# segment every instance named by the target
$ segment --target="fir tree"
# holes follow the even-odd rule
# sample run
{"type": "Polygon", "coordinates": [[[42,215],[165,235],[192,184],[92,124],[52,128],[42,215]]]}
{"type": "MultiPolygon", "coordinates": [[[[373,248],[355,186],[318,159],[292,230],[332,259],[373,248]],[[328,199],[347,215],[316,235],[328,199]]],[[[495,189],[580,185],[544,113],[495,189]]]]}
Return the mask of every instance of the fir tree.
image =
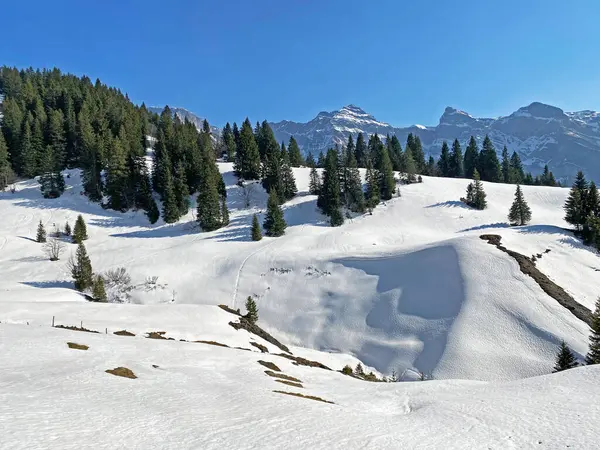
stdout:
{"type": "Polygon", "coordinates": [[[283,212],[280,205],[276,190],[272,189],[269,195],[267,206],[267,211],[263,226],[266,235],[272,237],[277,237],[282,236],[285,232],[287,225],[284,219],[283,212]]]}
{"type": "Polygon", "coordinates": [[[509,183],[518,184],[522,183],[527,184],[525,181],[525,176],[521,160],[518,154],[514,150],[510,160],[510,166],[509,183]]]}
{"type": "Polygon", "coordinates": [[[379,182],[375,171],[369,158],[367,161],[366,176],[366,196],[365,194],[366,205],[369,210],[371,210],[377,206],[380,201],[379,182]]]}
{"type": "Polygon", "coordinates": [[[321,182],[320,177],[315,167],[312,167],[310,171],[309,178],[309,194],[314,195],[319,195],[320,189],[321,191],[321,182]]]}
{"type": "Polygon", "coordinates": [[[477,169],[475,169],[474,172],[473,182],[468,185],[467,190],[466,198],[463,200],[466,204],[476,209],[482,210],[487,207],[486,196],[477,169]]]}
{"type": "Polygon", "coordinates": [[[283,183],[283,171],[282,152],[280,147],[275,138],[272,130],[266,121],[263,121],[260,131],[261,141],[259,148],[262,147],[261,154],[261,158],[263,161],[263,186],[267,192],[274,189],[278,192],[280,201],[285,202],[285,189],[283,183]]]}
{"type": "Polygon", "coordinates": [[[113,140],[112,147],[111,157],[109,161],[106,177],[106,193],[108,197],[108,207],[117,211],[125,212],[130,207],[126,195],[126,189],[128,181],[128,171],[124,143],[122,139],[124,136],[124,130],[121,130],[120,136],[113,140]]]}
{"type": "Polygon", "coordinates": [[[255,241],[260,241],[262,238],[262,233],[257,215],[255,214],[253,215],[252,228],[252,232],[251,230],[252,236],[252,240],[255,241]]]}
{"type": "Polygon", "coordinates": [[[505,183],[510,183],[511,181],[511,169],[510,160],[508,155],[508,151],[506,145],[505,145],[502,152],[502,161],[501,165],[502,175],[502,181],[505,183]]]}
{"type": "Polygon", "coordinates": [[[227,154],[227,160],[231,162],[235,161],[236,149],[236,140],[233,131],[228,121],[223,129],[222,136],[223,141],[227,154]]]}
{"type": "MultiPolygon", "coordinates": [[[[348,151],[346,156],[347,160],[346,167],[346,187],[344,193],[346,207],[352,211],[358,213],[363,213],[365,210],[365,201],[360,173],[357,164],[354,151],[348,151]]],[[[311,176],[311,183],[312,181],[312,174],[311,176]]]]}
{"type": "Polygon", "coordinates": [[[586,365],[600,364],[600,298],[596,301],[595,310],[592,314],[590,327],[591,329],[590,341],[589,350],[586,356],[585,361],[586,365]]]}
{"type": "Polygon", "coordinates": [[[494,147],[490,138],[486,135],[482,146],[482,150],[479,156],[478,170],[482,180],[493,182],[499,182],[501,179],[501,167],[494,147]]]}
{"type": "Polygon", "coordinates": [[[284,144],[282,142],[281,151],[281,172],[283,193],[283,197],[284,201],[292,199],[297,193],[297,189],[295,180],[293,172],[290,164],[290,160],[288,152],[285,148],[284,144]]]}
{"type": "Polygon", "coordinates": [[[107,302],[107,295],[105,289],[105,283],[104,278],[100,275],[96,275],[93,279],[92,296],[96,302],[107,302]]]}
{"type": "Polygon", "coordinates": [[[430,155],[427,164],[426,170],[426,174],[430,176],[434,176],[438,175],[438,171],[436,168],[436,163],[434,157],[430,155]]]}
{"type": "Polygon", "coordinates": [[[225,197],[221,197],[221,225],[226,227],[229,223],[229,212],[227,206],[225,197]]]}
{"type": "Polygon", "coordinates": [[[475,137],[471,136],[467,147],[464,156],[464,176],[471,179],[473,178],[475,169],[477,169],[478,165],[479,157],[479,151],[475,137]]]}
{"type": "Polygon", "coordinates": [[[239,144],[237,148],[236,158],[234,168],[238,177],[249,180],[259,179],[261,170],[261,163],[259,149],[249,120],[247,117],[242,126],[240,133],[239,144]]]}
{"type": "Polygon", "coordinates": [[[382,200],[388,200],[392,198],[395,191],[395,182],[392,164],[386,148],[379,140],[376,146],[376,164],[377,175],[379,182],[379,191],[382,200]]]}
{"type": "Polygon", "coordinates": [[[419,136],[414,136],[414,144],[411,148],[413,159],[418,173],[423,173],[425,169],[426,165],[424,152],[422,148],[422,144],[419,136]]]}
{"type": "Polygon", "coordinates": [[[47,238],[46,231],[43,224],[41,220],[40,221],[38,225],[36,238],[36,242],[41,243],[45,243],[47,242],[47,238]]]}
{"type": "Polygon", "coordinates": [[[258,320],[258,309],[256,303],[252,298],[251,296],[248,296],[245,306],[248,313],[244,316],[246,320],[252,324],[255,324],[258,320]]]}
{"type": "Polygon", "coordinates": [[[578,366],[575,356],[565,342],[566,341],[561,341],[560,348],[557,354],[556,361],[553,371],[554,373],[570,369],[578,366]]]}
{"type": "Polygon", "coordinates": [[[325,166],[323,172],[323,180],[321,188],[319,192],[319,197],[317,201],[317,205],[323,212],[325,214],[329,216],[334,209],[338,209],[341,205],[340,192],[340,185],[338,173],[338,153],[333,149],[329,149],[325,161],[325,166]]]}
{"type": "Polygon", "coordinates": [[[588,185],[583,172],[579,171],[575,181],[565,204],[564,208],[566,212],[565,220],[569,223],[576,226],[576,230],[580,231],[587,219],[587,210],[586,212],[587,200],[586,196],[588,185]]]}
{"type": "Polygon", "coordinates": [[[531,211],[523,195],[520,185],[517,185],[514,201],[510,209],[508,217],[511,225],[516,225],[520,226],[525,225],[531,220],[531,211]]]}
{"type": "Polygon", "coordinates": [[[331,211],[330,218],[330,226],[335,227],[343,225],[344,221],[344,217],[342,213],[340,208],[336,208],[331,211]]]}
{"type": "Polygon", "coordinates": [[[594,181],[591,181],[588,189],[586,195],[586,199],[585,212],[586,216],[600,217],[600,198],[598,192],[597,187],[594,181]]]}
{"type": "Polygon", "coordinates": [[[388,152],[393,166],[393,170],[395,171],[404,172],[405,168],[404,156],[401,145],[396,135],[392,135],[387,142],[388,148],[388,152]]]}
{"type": "Polygon", "coordinates": [[[65,224],[64,230],[64,234],[67,236],[71,236],[72,230],[70,225],[68,221],[65,224]]]}
{"type": "Polygon", "coordinates": [[[82,292],[93,286],[93,273],[90,259],[87,253],[87,251],[83,243],[79,243],[76,253],[75,260],[70,262],[72,276],[74,280],[75,287],[77,290],[82,292]]]}
{"type": "Polygon", "coordinates": [[[39,179],[42,195],[46,198],[58,198],[65,191],[65,185],[64,178],[59,169],[51,146],[47,146],[44,159],[42,165],[42,174],[39,179]]]}
{"type": "Polygon", "coordinates": [[[288,146],[288,151],[290,163],[292,167],[301,167],[304,163],[299,147],[294,137],[291,135],[288,146]]]}
{"type": "Polygon", "coordinates": [[[455,139],[452,146],[452,149],[449,160],[449,176],[456,178],[462,178],[464,175],[463,160],[463,156],[461,146],[458,140],[459,139],[455,139]]]}
{"type": "MultiPolygon", "coordinates": [[[[405,161],[406,165],[405,169],[406,177],[408,183],[414,183],[416,180],[415,174],[417,173],[416,165],[412,156],[411,152],[405,150],[405,161]]],[[[434,164],[431,166],[433,167],[436,165],[434,164]]]]}
{"type": "Polygon", "coordinates": [[[165,165],[162,175],[162,181],[161,181],[163,190],[162,203],[163,201],[162,210],[162,216],[165,223],[173,223],[178,221],[180,217],[180,211],[178,203],[170,167],[165,165]]]}
{"type": "Polygon", "coordinates": [[[174,184],[174,192],[178,211],[180,216],[187,214],[190,206],[190,201],[189,196],[190,194],[188,186],[186,182],[186,175],[184,167],[182,162],[180,161],[177,166],[175,173],[174,184]]]}
{"type": "Polygon", "coordinates": [[[222,226],[221,207],[220,196],[218,190],[218,178],[220,176],[215,165],[213,164],[205,169],[205,174],[201,183],[197,200],[197,219],[201,228],[205,231],[214,231],[222,226]]]}
{"type": "Polygon", "coordinates": [[[442,146],[439,160],[438,161],[438,170],[439,176],[444,177],[450,177],[450,156],[449,147],[446,141],[444,139],[442,146]]]}
{"type": "Polygon", "coordinates": [[[356,140],[355,151],[355,156],[357,163],[358,167],[366,167],[367,147],[362,133],[359,133],[356,140]]]}
{"type": "Polygon", "coordinates": [[[317,160],[316,167],[321,168],[323,168],[325,165],[325,156],[323,152],[321,150],[319,154],[317,160]]]}
{"type": "Polygon", "coordinates": [[[82,216],[78,214],[73,230],[72,239],[73,243],[79,244],[88,239],[87,228],[86,224],[82,216]]]}
{"type": "Polygon", "coordinates": [[[12,170],[10,164],[8,150],[5,139],[3,134],[0,129],[0,191],[2,191],[8,186],[11,179],[12,170]]]}
{"type": "Polygon", "coordinates": [[[316,166],[316,162],[312,153],[312,152],[309,151],[306,158],[306,166],[311,168],[315,168],[316,166]]]}
{"type": "Polygon", "coordinates": [[[158,208],[158,206],[156,202],[153,198],[151,198],[148,209],[147,209],[145,214],[146,214],[150,223],[153,224],[157,222],[160,216],[160,212],[158,208]]]}

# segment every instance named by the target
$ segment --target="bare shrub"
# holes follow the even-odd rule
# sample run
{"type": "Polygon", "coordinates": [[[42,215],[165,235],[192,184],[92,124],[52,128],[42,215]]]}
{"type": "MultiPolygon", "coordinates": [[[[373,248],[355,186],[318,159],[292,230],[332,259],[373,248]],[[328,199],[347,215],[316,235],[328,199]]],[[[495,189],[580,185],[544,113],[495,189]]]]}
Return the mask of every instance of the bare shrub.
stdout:
{"type": "Polygon", "coordinates": [[[123,303],[128,302],[131,297],[130,293],[134,288],[131,284],[131,278],[124,267],[120,267],[115,269],[110,269],[106,271],[103,277],[104,278],[105,288],[107,296],[107,301],[115,303],[123,303]]]}
{"type": "Polygon", "coordinates": [[[105,282],[108,284],[117,285],[129,285],[131,282],[131,278],[124,267],[119,267],[119,268],[107,270],[104,275],[105,282]]]}
{"type": "Polygon", "coordinates": [[[248,184],[244,183],[243,185],[242,183],[242,195],[244,200],[244,204],[245,208],[249,208],[251,206],[254,196],[256,188],[256,186],[254,183],[248,184]]]}
{"type": "Polygon", "coordinates": [[[65,251],[66,245],[61,241],[55,238],[53,238],[46,242],[42,247],[43,251],[51,261],[57,261],[60,259],[60,255],[65,251]]]}

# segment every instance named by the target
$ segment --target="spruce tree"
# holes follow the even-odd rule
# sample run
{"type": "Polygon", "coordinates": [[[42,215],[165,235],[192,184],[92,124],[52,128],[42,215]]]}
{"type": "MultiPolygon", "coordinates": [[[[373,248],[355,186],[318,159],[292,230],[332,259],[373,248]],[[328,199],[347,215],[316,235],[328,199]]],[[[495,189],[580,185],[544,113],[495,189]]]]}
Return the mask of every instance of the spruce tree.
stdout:
{"type": "Polygon", "coordinates": [[[281,172],[283,193],[283,197],[284,201],[292,199],[297,193],[297,188],[289,156],[288,151],[287,152],[284,145],[282,142],[281,151],[281,172]]]}
{"type": "MultiPolygon", "coordinates": [[[[417,173],[417,169],[411,152],[405,150],[405,160],[406,166],[405,171],[406,175],[406,179],[409,184],[415,182],[416,180],[415,174],[417,173]]],[[[435,163],[431,166],[434,167],[435,163]]]]}
{"type": "Polygon", "coordinates": [[[596,217],[600,217],[600,199],[597,187],[594,181],[591,181],[588,189],[586,195],[586,204],[584,210],[587,217],[591,216],[596,217]]]}
{"type": "Polygon", "coordinates": [[[325,161],[325,166],[323,172],[323,179],[317,202],[317,206],[321,209],[323,213],[329,216],[334,209],[338,209],[341,205],[340,193],[340,184],[338,172],[338,153],[333,149],[329,149],[325,161]]]}
{"type": "Polygon", "coordinates": [[[564,340],[560,343],[560,348],[557,354],[556,361],[553,371],[554,373],[570,369],[578,366],[578,364],[575,356],[567,345],[564,340]]]}
{"type": "MultiPolygon", "coordinates": [[[[355,157],[355,153],[352,151],[348,151],[346,156],[347,160],[346,167],[346,188],[344,194],[346,207],[352,211],[358,213],[364,213],[365,209],[365,201],[361,178],[355,157]]],[[[312,181],[312,175],[311,177],[311,183],[312,181]]]]}
{"type": "Polygon", "coordinates": [[[226,227],[229,223],[229,212],[227,206],[225,197],[221,197],[221,225],[226,227]]]}
{"type": "Polygon", "coordinates": [[[288,151],[290,163],[291,167],[299,167],[305,165],[297,142],[293,136],[291,136],[289,142],[288,147],[288,151]]]}
{"type": "Polygon", "coordinates": [[[343,225],[344,221],[344,217],[342,213],[340,208],[336,208],[331,211],[330,218],[330,226],[335,227],[343,225]]]}
{"type": "Polygon", "coordinates": [[[525,181],[525,176],[521,160],[518,154],[514,150],[510,160],[510,166],[509,183],[518,184],[522,183],[527,184],[525,181]]]}
{"type": "Polygon", "coordinates": [[[277,237],[282,236],[285,232],[287,225],[284,219],[283,211],[281,208],[276,190],[272,189],[269,194],[267,206],[267,211],[263,226],[266,235],[270,237],[277,237]]]}
{"type": "Polygon", "coordinates": [[[319,195],[319,193],[321,189],[321,180],[316,168],[312,167],[310,171],[309,178],[309,194],[314,195],[319,195]]]}
{"type": "Polygon", "coordinates": [[[64,230],[64,234],[67,236],[71,236],[72,230],[70,225],[68,221],[65,224],[64,230]]]}
{"type": "Polygon", "coordinates": [[[456,178],[461,178],[464,176],[463,161],[463,156],[461,146],[458,140],[459,139],[455,139],[452,146],[452,149],[449,160],[449,172],[448,176],[456,178]]]}
{"type": "Polygon", "coordinates": [[[591,330],[589,350],[586,356],[585,361],[586,365],[600,364],[600,298],[596,301],[595,310],[592,314],[590,326],[591,330]]]}
{"type": "Polygon", "coordinates": [[[261,169],[261,162],[259,150],[250,122],[247,117],[243,124],[240,133],[239,144],[237,148],[235,163],[234,168],[238,177],[248,180],[260,179],[261,169]]]}
{"type": "Polygon", "coordinates": [[[466,204],[476,209],[482,210],[487,207],[486,196],[477,169],[475,169],[473,179],[474,181],[467,186],[467,192],[466,197],[464,200],[466,204]]]}
{"type": "Polygon", "coordinates": [[[355,156],[357,163],[358,167],[361,168],[366,167],[367,147],[362,132],[357,135],[355,150],[355,156]]]}
{"type": "Polygon", "coordinates": [[[246,320],[252,324],[255,324],[258,320],[258,309],[256,303],[252,298],[251,296],[248,296],[245,306],[248,313],[244,316],[246,320]]]}
{"type": "Polygon", "coordinates": [[[520,185],[517,185],[514,201],[510,209],[508,217],[511,225],[515,225],[520,226],[526,225],[531,219],[531,211],[523,195],[520,185]]]}
{"type": "Polygon", "coordinates": [[[587,220],[587,213],[586,209],[587,205],[587,193],[588,185],[583,172],[579,171],[570,192],[564,207],[566,214],[565,219],[570,225],[575,225],[577,230],[580,231],[587,220]]]}
{"type": "Polygon", "coordinates": [[[382,200],[390,200],[395,192],[395,182],[392,164],[386,148],[379,140],[376,147],[376,169],[379,182],[379,191],[382,200]]]}
{"type": "Polygon", "coordinates": [[[280,147],[275,138],[272,130],[266,121],[263,121],[260,131],[261,141],[260,149],[262,145],[261,158],[263,161],[263,186],[268,194],[273,188],[278,192],[280,201],[284,202],[286,200],[285,195],[285,189],[283,183],[283,171],[282,152],[280,147]]]}
{"type": "Polygon", "coordinates": [[[323,152],[321,151],[320,150],[316,164],[316,167],[320,168],[324,168],[325,164],[325,156],[323,152]]]}
{"type": "Polygon", "coordinates": [[[438,175],[438,171],[436,168],[436,163],[434,157],[430,155],[428,160],[426,169],[425,171],[428,176],[434,176],[438,175]]]}
{"type": "Polygon", "coordinates": [[[72,239],[73,243],[79,244],[88,239],[87,228],[86,224],[82,216],[83,215],[78,215],[73,229],[72,239]]]}
{"type": "Polygon", "coordinates": [[[438,161],[438,172],[439,176],[444,177],[450,177],[450,156],[449,147],[446,141],[444,139],[442,146],[439,160],[438,161]]]}
{"type": "Polygon", "coordinates": [[[93,286],[93,273],[90,259],[87,253],[87,251],[83,243],[79,243],[76,253],[75,260],[71,262],[71,271],[75,286],[77,290],[82,292],[93,286]]]}
{"type": "Polygon", "coordinates": [[[152,197],[151,199],[148,208],[145,213],[151,225],[157,222],[160,217],[160,212],[158,208],[158,206],[156,202],[152,197]]]}
{"type": "Polygon", "coordinates": [[[491,139],[486,135],[483,142],[481,154],[479,156],[478,170],[482,180],[493,182],[497,182],[501,181],[501,169],[499,161],[491,139]]]}
{"type": "Polygon", "coordinates": [[[36,242],[41,243],[45,243],[47,242],[47,238],[46,231],[43,224],[41,220],[40,221],[38,225],[36,238],[36,242]]]}
{"type": "Polygon", "coordinates": [[[108,197],[108,207],[114,210],[124,212],[130,207],[126,195],[128,179],[127,159],[124,146],[126,142],[123,142],[124,134],[124,130],[122,129],[119,136],[113,140],[111,156],[108,162],[108,168],[106,176],[106,194],[108,197]]]}
{"type": "Polygon", "coordinates": [[[260,241],[262,238],[262,233],[257,215],[255,213],[253,216],[252,226],[252,230],[251,232],[253,241],[260,241]]]}
{"type": "Polygon", "coordinates": [[[405,169],[404,156],[401,145],[396,135],[392,135],[387,142],[388,148],[388,152],[393,166],[393,170],[396,171],[403,172],[405,169]]]}
{"type": "Polygon", "coordinates": [[[92,296],[96,302],[107,302],[107,294],[106,294],[104,278],[100,275],[96,275],[93,279],[92,296]]]}
{"type": "Polygon", "coordinates": [[[426,165],[425,157],[424,152],[422,148],[422,144],[419,136],[414,136],[414,144],[411,149],[414,162],[418,173],[423,173],[425,169],[426,165]]]}
{"type": "Polygon", "coordinates": [[[3,134],[0,129],[0,191],[4,191],[9,184],[11,180],[12,169],[11,168],[9,159],[8,148],[3,134]]]}
{"type": "Polygon", "coordinates": [[[162,175],[162,184],[163,194],[162,199],[163,203],[162,208],[162,216],[165,223],[173,223],[178,221],[180,217],[180,206],[178,203],[170,167],[165,165],[162,175]]]}
{"type": "Polygon", "coordinates": [[[502,161],[501,165],[502,175],[502,181],[505,183],[510,183],[511,177],[511,169],[510,160],[508,155],[508,151],[506,145],[505,145],[502,152],[502,161]]]}
{"type": "Polygon", "coordinates": [[[180,216],[187,214],[190,206],[190,201],[189,197],[190,193],[186,180],[186,175],[184,167],[182,162],[180,161],[177,166],[175,173],[174,184],[174,192],[178,211],[180,216]]]}
{"type": "Polygon", "coordinates": [[[379,204],[380,200],[379,183],[376,172],[373,167],[370,159],[367,160],[366,177],[366,192],[365,199],[367,208],[371,210],[379,204]]]}
{"type": "Polygon", "coordinates": [[[201,228],[205,231],[214,231],[222,226],[221,207],[220,196],[218,190],[218,178],[220,175],[215,167],[211,167],[205,169],[205,175],[201,183],[197,200],[197,219],[201,228]]]}
{"type": "Polygon", "coordinates": [[[306,166],[310,168],[315,168],[316,166],[316,162],[312,153],[312,152],[309,151],[306,158],[306,166]]]}
{"type": "Polygon", "coordinates": [[[224,128],[222,133],[222,137],[225,148],[227,152],[227,160],[231,162],[235,161],[236,149],[236,140],[233,131],[228,121],[224,128]]]}
{"type": "Polygon", "coordinates": [[[479,157],[479,151],[475,137],[471,136],[467,147],[464,156],[464,176],[471,179],[473,178],[475,169],[477,169],[478,165],[479,157]]]}

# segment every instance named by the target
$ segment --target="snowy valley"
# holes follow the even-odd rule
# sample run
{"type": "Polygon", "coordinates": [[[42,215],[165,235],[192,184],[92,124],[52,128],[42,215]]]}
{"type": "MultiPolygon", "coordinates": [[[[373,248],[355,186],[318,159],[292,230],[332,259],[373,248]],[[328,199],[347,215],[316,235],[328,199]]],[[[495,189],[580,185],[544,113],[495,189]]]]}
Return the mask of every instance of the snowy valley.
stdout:
{"type": "Polygon", "coordinates": [[[427,177],[420,183],[400,186],[399,195],[333,229],[316,207],[316,196],[309,194],[309,168],[293,169],[299,194],[282,206],[288,227],[284,236],[253,242],[250,237],[253,214],[263,220],[268,196],[259,184],[244,188],[238,184],[230,162],[217,164],[226,185],[230,224],[214,232],[200,232],[194,218],[195,204],[177,224],[149,224],[142,211],[119,213],[90,202],[82,193],[80,170],[66,170],[66,191],[59,199],[43,199],[36,180],[18,182],[14,193],[0,192],[0,365],[1,448],[81,448],[94,442],[94,448],[499,448],[595,448],[600,408],[593,399],[600,394],[600,370],[594,365],[551,374],[560,341],[565,341],[580,361],[588,351],[589,326],[552,298],[510,256],[479,237],[484,234],[500,235],[505,248],[536,258],[536,267],[586,308],[593,310],[600,286],[598,253],[575,238],[563,218],[568,189],[525,185],[522,189],[534,216],[529,226],[509,227],[506,217],[515,192],[512,185],[484,183],[489,207],[481,212],[459,202],[470,180],[427,177]],[[135,287],[127,304],[89,302],[74,289],[66,261],[76,247],[71,243],[60,261],[48,261],[34,237],[40,220],[50,232],[82,214],[89,229],[86,245],[95,273],[125,267],[135,287]],[[291,353],[332,369],[305,366],[280,355],[285,352],[255,334],[229,326],[239,318],[216,305],[243,311],[246,297],[254,298],[259,310],[259,326],[288,346],[291,353]],[[395,374],[400,383],[367,382],[338,372],[360,364],[380,378],[395,374]],[[137,379],[114,377],[104,371],[118,367],[131,368],[137,379]],[[95,330],[97,334],[51,327],[52,323],[95,330]],[[318,397],[328,403],[273,392],[284,391],[318,397]],[[281,383],[280,373],[294,378],[301,387],[281,383]],[[270,377],[258,360],[276,364],[270,377]],[[67,342],[86,345],[88,350],[69,349],[67,342]],[[159,332],[158,340],[145,338],[149,332],[159,332]],[[136,336],[114,335],[124,329],[136,336]],[[421,374],[432,381],[417,382],[421,374]]]}

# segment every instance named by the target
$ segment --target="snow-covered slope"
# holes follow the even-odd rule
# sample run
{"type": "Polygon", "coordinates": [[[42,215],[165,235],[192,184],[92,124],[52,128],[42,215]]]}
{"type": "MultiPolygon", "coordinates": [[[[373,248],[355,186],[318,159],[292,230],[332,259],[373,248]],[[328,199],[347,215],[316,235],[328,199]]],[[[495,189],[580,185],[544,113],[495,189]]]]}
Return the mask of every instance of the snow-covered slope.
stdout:
{"type": "Polygon", "coordinates": [[[350,133],[356,136],[360,131],[367,134],[396,135],[403,144],[410,133],[420,136],[424,147],[431,155],[438,156],[444,140],[450,142],[457,138],[465,146],[471,135],[475,136],[481,143],[485,135],[489,135],[499,154],[504,146],[519,153],[527,169],[539,174],[547,163],[556,176],[568,180],[581,168],[593,179],[600,180],[600,114],[594,111],[564,112],[556,107],[535,102],[505,117],[493,118],[476,118],[463,111],[450,107],[446,108],[437,126],[424,127],[420,124],[401,129],[378,121],[371,115],[351,104],[338,111],[319,113],[316,118],[306,123],[284,121],[271,124],[278,140],[287,140],[292,134],[306,154],[309,150],[315,155],[335,145],[345,145],[350,133]]]}
{"type": "MultiPolygon", "coordinates": [[[[86,244],[96,272],[126,266],[138,288],[133,293],[133,303],[156,304],[166,309],[184,306],[225,304],[241,309],[247,296],[255,296],[260,312],[261,324],[289,344],[350,354],[385,374],[413,369],[432,374],[437,378],[467,378],[485,380],[508,380],[550,372],[557,345],[563,338],[580,357],[587,351],[588,327],[544,293],[532,279],[522,274],[513,259],[478,238],[488,232],[500,234],[507,247],[528,255],[544,253],[537,266],[587,307],[592,308],[599,288],[597,254],[581,244],[566,230],[562,208],[568,189],[524,186],[524,193],[533,211],[533,223],[526,227],[508,228],[505,217],[514,193],[514,186],[485,183],[490,208],[484,211],[470,210],[457,200],[463,195],[468,180],[425,178],[424,183],[401,187],[402,196],[379,206],[373,214],[353,219],[340,228],[330,228],[316,208],[316,197],[308,195],[308,169],[295,170],[300,194],[284,206],[288,227],[285,237],[250,241],[251,214],[258,213],[261,220],[267,196],[257,184],[250,195],[251,208],[245,208],[245,195],[235,181],[230,164],[220,164],[227,187],[232,224],[213,233],[199,233],[195,226],[193,210],[179,224],[149,226],[142,213],[117,213],[89,203],[81,193],[79,174],[72,170],[65,194],[58,200],[42,199],[36,181],[18,183],[16,194],[0,193],[0,273],[0,322],[49,324],[52,316],[88,323],[95,321],[95,312],[73,289],[65,262],[74,245],[59,263],[47,261],[33,239],[38,221],[45,223],[49,231],[82,213],[88,224],[90,237],[86,244]],[[157,275],[159,288],[149,289],[143,280],[157,275]]],[[[176,317],[189,315],[191,309],[173,310],[176,317]]]]}

